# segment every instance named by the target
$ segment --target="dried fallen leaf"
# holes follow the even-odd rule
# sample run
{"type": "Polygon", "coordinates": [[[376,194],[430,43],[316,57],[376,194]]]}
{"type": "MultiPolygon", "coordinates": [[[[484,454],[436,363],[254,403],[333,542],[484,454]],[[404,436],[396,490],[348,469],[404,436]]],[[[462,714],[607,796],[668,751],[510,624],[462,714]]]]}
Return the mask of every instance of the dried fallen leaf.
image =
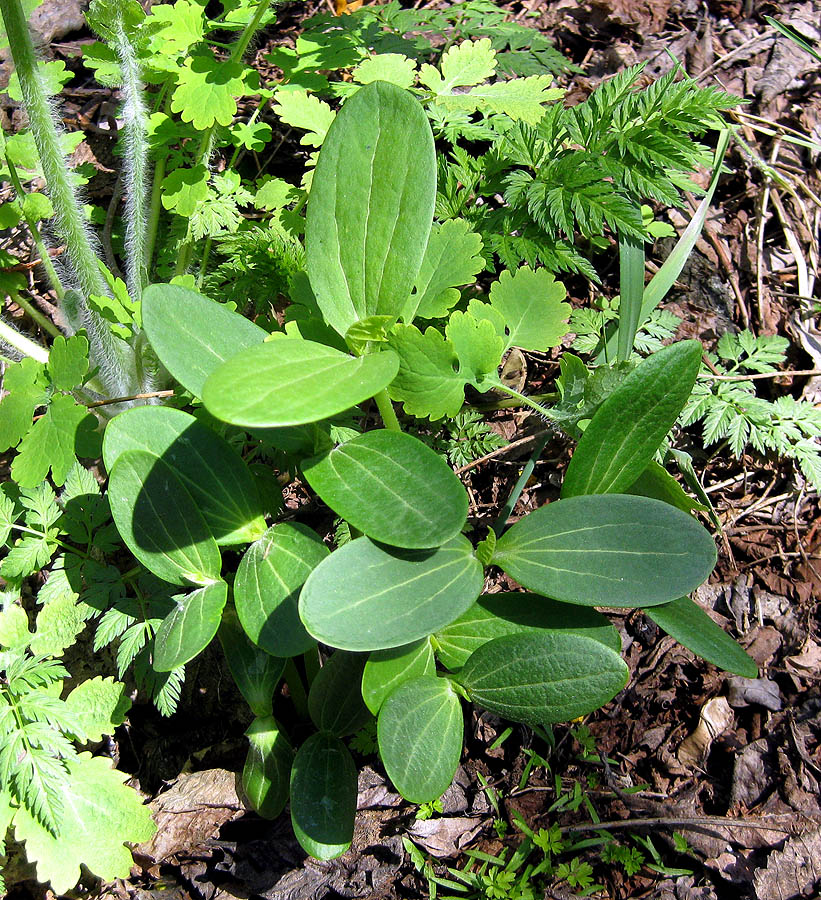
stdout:
{"type": "Polygon", "coordinates": [[[798,835],[790,838],[782,850],[771,853],[766,867],[756,872],[753,882],[758,900],[789,900],[800,897],[817,896],[814,892],[821,877],[821,829],[817,829],[804,835],[798,835]]]}
{"type": "Polygon", "coordinates": [[[415,821],[408,831],[408,836],[417,844],[433,856],[440,858],[456,856],[475,839],[482,827],[485,818],[463,817],[443,817],[427,820],[415,821]]]}
{"type": "Polygon", "coordinates": [[[713,740],[732,725],[734,720],[734,714],[726,699],[722,697],[717,697],[707,702],[702,709],[698,725],[693,733],[682,741],[677,754],[679,761],[683,764],[691,766],[699,766],[707,757],[713,740]]]}
{"type": "Polygon", "coordinates": [[[765,678],[753,679],[738,677],[728,678],[728,696],[729,704],[735,708],[758,705],[775,712],[779,711],[782,707],[779,687],[775,682],[765,678]]]}

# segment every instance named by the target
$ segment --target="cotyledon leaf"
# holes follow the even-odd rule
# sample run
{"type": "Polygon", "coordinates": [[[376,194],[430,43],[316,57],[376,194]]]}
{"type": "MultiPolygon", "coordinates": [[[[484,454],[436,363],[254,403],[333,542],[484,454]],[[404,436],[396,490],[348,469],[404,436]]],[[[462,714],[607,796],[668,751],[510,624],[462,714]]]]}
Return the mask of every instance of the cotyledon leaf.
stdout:
{"type": "Polygon", "coordinates": [[[499,592],[480,596],[475,604],[457,619],[438,631],[433,637],[436,647],[436,655],[451,671],[461,668],[476,649],[491,640],[505,635],[524,632],[559,631],[577,633],[597,640],[617,653],[621,651],[621,640],[617,631],[604,615],[590,608],[556,601],[536,594],[499,592]]]}
{"type": "Polygon", "coordinates": [[[632,495],[598,494],[560,500],[546,505],[518,521],[498,540],[492,561],[528,589],[563,602],[590,606],[639,607],[665,603],[693,590],[705,580],[715,565],[716,551],[712,537],[692,516],[661,501],[632,495]]]}
{"type": "Polygon", "coordinates": [[[447,679],[428,674],[405,681],[388,696],[379,713],[377,730],[380,755],[388,775],[403,797],[415,804],[436,800],[450,785],[458,765],[462,750],[464,723],[460,699],[447,679]]]}
{"type": "Polygon", "coordinates": [[[348,409],[373,396],[386,387],[398,372],[399,359],[392,351],[373,353],[357,358],[330,347],[300,338],[282,337],[240,352],[214,370],[205,383],[202,399],[209,412],[217,418],[239,426],[259,428],[290,426],[320,421],[348,409]]]}
{"type": "Polygon", "coordinates": [[[242,774],[242,790],[257,813],[267,819],[274,819],[282,812],[288,799],[291,769],[294,757],[294,750],[287,736],[273,717],[269,716],[255,718],[246,732],[250,744],[242,774]]]}
{"type": "Polygon", "coordinates": [[[394,546],[412,549],[437,547],[458,534],[467,520],[468,498],[465,488],[444,459],[416,438],[404,433],[379,429],[362,434],[303,464],[303,471],[310,485],[335,513],[372,539],[394,546]]]}
{"type": "Polygon", "coordinates": [[[227,583],[220,581],[202,587],[186,595],[178,595],[173,598],[175,606],[161,623],[155,635],[152,665],[155,670],[161,672],[171,671],[185,664],[199,654],[211,641],[216,634],[220,624],[223,609],[227,600],[227,583]]]}
{"type": "Polygon", "coordinates": [[[376,715],[385,699],[404,681],[426,674],[435,674],[436,668],[433,649],[430,638],[425,638],[407,645],[371,652],[362,674],[361,690],[363,699],[372,713],[376,715]]]}
{"type": "Polygon", "coordinates": [[[316,643],[300,621],[298,609],[299,591],[314,568],[330,554],[328,550],[316,533],[300,522],[283,522],[273,526],[246,551],[238,567],[234,587],[234,599],[239,620],[251,640],[265,651],[279,657],[294,657],[307,651],[316,643]]]}
{"type": "Polygon", "coordinates": [[[145,330],[152,347],[162,363],[179,383],[196,396],[201,397],[206,379],[216,367],[243,349],[262,343],[268,333],[243,316],[183,286],[167,284],[154,284],[145,288],[142,295],[142,317],[145,330]]]}
{"type": "Polygon", "coordinates": [[[454,619],[468,608],[478,595],[483,581],[483,570],[466,538],[459,535],[435,550],[401,550],[374,543],[367,537],[357,538],[334,552],[313,571],[302,590],[299,603],[300,616],[309,633],[327,645],[350,650],[379,650],[406,644],[432,633],[454,619]]]}
{"type": "Polygon", "coordinates": [[[337,650],[328,658],[311,683],[308,699],[308,709],[311,719],[319,730],[343,737],[356,732],[372,718],[363,700],[361,689],[362,674],[367,658],[366,654],[337,650]]]}
{"type": "Polygon", "coordinates": [[[198,507],[171,467],[155,455],[143,450],[127,450],[120,454],[110,472],[108,496],[113,519],[126,545],[138,560],[159,578],[176,585],[207,584],[217,580],[220,574],[221,560],[219,549],[198,507]]]}
{"type": "Polygon", "coordinates": [[[271,714],[275,691],[285,666],[285,660],[271,655],[252,643],[244,631],[234,611],[227,608],[223,614],[218,633],[219,640],[231,673],[236,684],[255,716],[265,718],[271,714]]]}
{"type": "Polygon", "coordinates": [[[495,638],[476,650],[456,677],[476,704],[514,721],[535,725],[567,721],[592,712],[612,699],[626,684],[629,672],[621,656],[599,642],[574,632],[524,633],[495,638]]]}
{"type": "Polygon", "coordinates": [[[171,467],[193,498],[218,544],[236,544],[254,540],[266,531],[261,502],[251,474],[241,457],[224,439],[186,412],[169,407],[145,406],[128,410],[114,417],[106,427],[103,443],[103,460],[110,471],[120,454],[126,450],[139,449],[155,454],[171,467]]]}

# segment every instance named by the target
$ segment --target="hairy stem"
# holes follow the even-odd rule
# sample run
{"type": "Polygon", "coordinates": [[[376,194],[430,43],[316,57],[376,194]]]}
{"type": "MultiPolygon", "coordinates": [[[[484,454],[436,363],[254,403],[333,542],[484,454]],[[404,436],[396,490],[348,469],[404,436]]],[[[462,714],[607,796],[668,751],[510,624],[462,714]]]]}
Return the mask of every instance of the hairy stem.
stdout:
{"type": "Polygon", "coordinates": [[[49,356],[48,350],[20,333],[5,322],[0,319],[0,341],[14,348],[24,355],[32,358],[41,363],[46,364],[49,356]]]}

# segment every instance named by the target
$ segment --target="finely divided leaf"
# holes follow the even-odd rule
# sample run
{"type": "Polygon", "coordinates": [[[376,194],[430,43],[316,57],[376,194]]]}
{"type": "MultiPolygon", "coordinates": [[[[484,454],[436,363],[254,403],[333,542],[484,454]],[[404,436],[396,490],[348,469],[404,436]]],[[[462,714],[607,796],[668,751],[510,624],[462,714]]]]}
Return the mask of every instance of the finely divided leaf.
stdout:
{"type": "Polygon", "coordinates": [[[277,92],[273,110],[285,124],[306,132],[300,139],[300,144],[320,148],[335,117],[335,113],[327,103],[301,89],[281,89],[277,92]]]}
{"type": "Polygon", "coordinates": [[[471,544],[461,534],[435,550],[400,550],[377,544],[365,537],[355,539],[334,552],[314,570],[301,592],[299,605],[301,618],[307,630],[319,640],[331,646],[352,650],[377,650],[403,645],[432,633],[454,619],[468,608],[478,595],[483,581],[482,567],[473,554],[471,544]]]}
{"type": "Polygon", "coordinates": [[[473,702],[508,719],[534,725],[567,721],[592,712],[612,699],[626,684],[629,672],[627,666],[618,654],[597,641],[571,632],[546,632],[510,635],[489,641],[471,655],[458,677],[473,702]]]}
{"type": "Polygon", "coordinates": [[[715,565],[716,551],[711,536],[692,516],[658,500],[628,495],[602,494],[576,497],[548,504],[523,518],[501,536],[492,561],[528,589],[563,602],[592,606],[637,607],[665,603],[693,590],[705,580],[715,565]]]}
{"type": "Polygon", "coordinates": [[[443,458],[410,434],[376,429],[358,436],[303,464],[303,471],[310,485],[335,513],[372,539],[399,547],[414,549],[436,547],[458,534],[466,522],[468,497],[464,487],[443,458]]]}
{"type": "Polygon", "coordinates": [[[380,711],[378,721],[378,738],[380,755],[388,775],[403,797],[414,803],[422,803],[435,800],[449,787],[458,766],[462,748],[464,724],[460,700],[448,680],[430,673],[404,682],[388,696],[380,711]]]}

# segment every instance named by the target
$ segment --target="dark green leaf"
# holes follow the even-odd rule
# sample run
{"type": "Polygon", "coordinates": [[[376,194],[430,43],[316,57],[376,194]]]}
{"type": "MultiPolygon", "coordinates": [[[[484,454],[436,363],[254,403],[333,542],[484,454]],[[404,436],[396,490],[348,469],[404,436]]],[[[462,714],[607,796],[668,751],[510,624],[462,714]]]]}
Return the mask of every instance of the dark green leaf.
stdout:
{"type": "Polygon", "coordinates": [[[432,633],[454,619],[468,608],[478,595],[483,581],[483,572],[468,541],[460,535],[435,550],[399,550],[377,544],[365,537],[354,540],[333,553],[314,570],[302,590],[299,603],[300,615],[307,630],[319,640],[331,646],[352,650],[379,650],[406,644],[432,633]]]}
{"type": "Polygon", "coordinates": [[[697,655],[723,669],[746,678],[758,678],[758,668],[756,662],[718,625],[693,601],[687,597],[681,597],[671,602],[645,610],[646,614],[661,628],[697,655]]]}
{"type": "Polygon", "coordinates": [[[461,616],[434,635],[437,656],[451,671],[461,668],[476,649],[491,640],[505,635],[528,632],[559,631],[583,635],[598,641],[617,653],[621,651],[621,640],[617,631],[604,616],[590,608],[559,602],[536,594],[522,593],[495,593],[481,596],[474,605],[461,616]]]}
{"type": "Polygon", "coordinates": [[[270,716],[275,690],[284,670],[285,660],[271,655],[251,643],[241,626],[235,613],[226,609],[218,633],[220,642],[230,670],[236,684],[255,716],[262,717],[270,716]]]}
{"type": "Polygon", "coordinates": [[[448,680],[431,675],[423,675],[404,682],[388,696],[381,708],[378,720],[378,738],[380,755],[388,775],[403,797],[414,803],[423,803],[437,799],[450,785],[461,758],[464,724],[460,700],[448,680]]]}
{"type": "Polygon", "coordinates": [[[708,532],[691,516],[661,501],[629,495],[609,494],[576,497],[548,504],[521,519],[499,539],[493,561],[527,589],[564,602],[591,606],[636,607],[665,603],[695,589],[707,578],[716,562],[715,546],[708,532]]]}
{"type": "Polygon", "coordinates": [[[357,793],[357,771],[349,752],[339,739],[327,733],[318,733],[311,736],[297,751],[291,771],[291,820],[297,840],[308,854],[318,859],[331,859],[341,855],[349,848],[353,835],[357,793]]]}
{"type": "Polygon", "coordinates": [[[410,295],[425,252],[432,223],[436,190],[436,165],[432,132],[423,108],[409,93],[389,83],[375,82],[359,90],[345,103],[331,126],[322,147],[313,179],[306,221],[307,272],[324,318],[343,336],[354,322],[377,315],[399,316],[410,295]]]}
{"type": "Polygon", "coordinates": [[[283,810],[289,794],[291,769],[294,758],[294,751],[286,735],[271,715],[254,719],[246,733],[250,744],[242,774],[242,789],[254,810],[263,817],[269,819],[276,819],[283,810]]]}
{"type": "Polygon", "coordinates": [[[602,404],[587,427],[576,449],[564,479],[562,494],[564,498],[588,494],[617,493],[628,489],[647,467],[683,408],[691,392],[700,367],[702,348],[699,341],[683,341],[664,348],[641,362],[602,404]]]}
{"type": "Polygon", "coordinates": [[[251,640],[267,652],[280,657],[292,657],[304,653],[314,645],[314,640],[306,631],[299,618],[298,605],[298,593],[310,573],[329,554],[327,549],[315,532],[300,523],[280,523],[270,528],[265,535],[248,548],[239,565],[234,586],[234,598],[240,622],[251,640]]]}
{"type": "Polygon", "coordinates": [[[227,583],[220,581],[200,588],[186,595],[176,595],[173,599],[175,607],[161,623],[155,635],[153,661],[153,668],[160,672],[169,672],[193,659],[209,644],[217,632],[227,598],[227,583]]]}
{"type": "Polygon", "coordinates": [[[399,547],[415,549],[436,547],[460,533],[467,516],[468,496],[459,479],[441,456],[410,435],[386,430],[377,430],[362,434],[303,465],[303,471],[310,485],[331,509],[357,529],[375,540],[399,547]]]}
{"type": "Polygon", "coordinates": [[[695,510],[708,511],[707,507],[690,497],[683,489],[679,483],[667,470],[653,460],[630,487],[622,491],[625,493],[654,498],[660,500],[687,512],[695,510]]]}
{"type": "Polygon", "coordinates": [[[147,287],[142,294],[142,317],[145,330],[154,351],[173,377],[185,388],[200,398],[206,379],[215,368],[244,349],[261,343],[267,336],[266,332],[247,319],[226,307],[182,286],[156,283],[147,287]]]}
{"type": "Polygon", "coordinates": [[[362,673],[367,659],[366,655],[337,650],[326,661],[312,682],[308,699],[308,709],[312,720],[318,729],[342,737],[355,733],[368,722],[371,716],[363,701],[361,689],[362,673]]]}
{"type": "Polygon", "coordinates": [[[608,702],[626,685],[629,671],[619,655],[599,642],[572,632],[550,632],[509,635],[489,641],[473,653],[459,674],[459,680],[474,703],[509,719],[534,725],[567,721],[591,712],[608,702]]]}
{"type": "Polygon", "coordinates": [[[154,455],[142,450],[127,450],[120,455],[111,470],[108,495],[113,519],[126,545],[138,560],[161,579],[177,585],[207,584],[219,578],[221,566],[220,551],[196,504],[171,467],[154,455]]]}
{"type": "Polygon", "coordinates": [[[244,350],[217,368],[206,382],[202,396],[207,409],[217,418],[245,427],[282,427],[320,421],[354,406],[385,388],[398,372],[398,358],[391,350],[356,358],[324,345],[296,338],[284,337],[244,350]]]}
{"type": "Polygon", "coordinates": [[[407,645],[371,652],[362,675],[362,696],[367,706],[374,715],[378,714],[380,707],[387,697],[403,682],[422,675],[434,675],[436,670],[434,655],[430,638],[425,638],[407,645]]]}
{"type": "Polygon", "coordinates": [[[121,452],[139,448],[155,455],[169,465],[191,495],[218,544],[244,543],[258,538],[266,529],[261,503],[251,474],[241,457],[225,440],[186,412],[168,407],[148,406],[131,409],[118,415],[107,426],[103,443],[103,457],[106,466],[110,471],[121,452]]]}

